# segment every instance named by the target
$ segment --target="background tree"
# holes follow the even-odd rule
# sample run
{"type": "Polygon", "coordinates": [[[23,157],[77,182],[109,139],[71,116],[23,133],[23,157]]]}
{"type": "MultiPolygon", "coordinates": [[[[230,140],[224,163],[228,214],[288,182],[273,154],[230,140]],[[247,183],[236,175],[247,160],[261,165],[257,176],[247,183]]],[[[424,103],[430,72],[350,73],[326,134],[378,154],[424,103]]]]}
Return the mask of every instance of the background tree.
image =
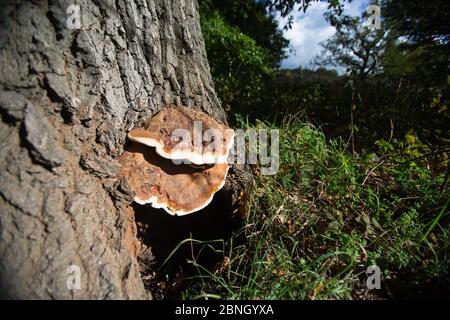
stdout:
{"type": "Polygon", "coordinates": [[[347,73],[364,78],[371,74],[375,74],[380,72],[382,66],[380,62],[385,49],[386,39],[386,31],[383,29],[374,29],[369,26],[364,24],[363,18],[343,16],[337,20],[339,27],[336,32],[332,37],[321,44],[323,48],[322,54],[316,57],[315,63],[321,66],[342,67],[346,69],[347,73]]]}

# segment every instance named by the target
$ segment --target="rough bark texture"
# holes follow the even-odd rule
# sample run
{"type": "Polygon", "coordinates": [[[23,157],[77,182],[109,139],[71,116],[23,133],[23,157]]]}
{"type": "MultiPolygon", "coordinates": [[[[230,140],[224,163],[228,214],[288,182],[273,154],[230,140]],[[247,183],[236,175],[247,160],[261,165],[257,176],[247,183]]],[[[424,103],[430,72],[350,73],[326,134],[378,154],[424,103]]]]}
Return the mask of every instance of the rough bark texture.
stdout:
{"type": "Polygon", "coordinates": [[[136,259],[135,226],[130,206],[131,196],[125,184],[115,178],[118,167],[117,156],[122,153],[127,132],[141,119],[150,116],[165,105],[172,104],[200,108],[223,122],[225,115],[214,92],[200,28],[196,0],[37,1],[1,1],[0,44],[0,255],[0,293],[3,298],[152,298],[144,289],[136,259]],[[81,273],[81,290],[69,290],[66,285],[71,265],[79,265],[81,273]],[[67,21],[71,14],[66,11],[73,4],[80,5],[81,29],[67,29],[67,21]]]}

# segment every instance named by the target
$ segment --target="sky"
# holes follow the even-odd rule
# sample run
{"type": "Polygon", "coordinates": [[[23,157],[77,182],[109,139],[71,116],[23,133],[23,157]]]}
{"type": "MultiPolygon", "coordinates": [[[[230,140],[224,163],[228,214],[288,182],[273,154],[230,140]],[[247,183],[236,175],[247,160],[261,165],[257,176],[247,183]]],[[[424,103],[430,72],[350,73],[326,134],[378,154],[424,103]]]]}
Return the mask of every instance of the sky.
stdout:
{"type": "MultiPolygon", "coordinates": [[[[290,40],[290,45],[294,52],[289,54],[286,59],[282,61],[281,68],[311,67],[311,61],[315,56],[320,54],[322,50],[320,43],[331,37],[335,32],[335,28],[329,25],[323,16],[327,7],[327,2],[313,2],[305,12],[294,9],[293,14],[293,21],[292,28],[284,31],[284,36],[290,40]]],[[[354,0],[350,3],[345,3],[345,13],[353,15],[359,15],[369,7],[369,0],[354,0]]],[[[280,27],[286,26],[287,18],[278,17],[280,27]]]]}

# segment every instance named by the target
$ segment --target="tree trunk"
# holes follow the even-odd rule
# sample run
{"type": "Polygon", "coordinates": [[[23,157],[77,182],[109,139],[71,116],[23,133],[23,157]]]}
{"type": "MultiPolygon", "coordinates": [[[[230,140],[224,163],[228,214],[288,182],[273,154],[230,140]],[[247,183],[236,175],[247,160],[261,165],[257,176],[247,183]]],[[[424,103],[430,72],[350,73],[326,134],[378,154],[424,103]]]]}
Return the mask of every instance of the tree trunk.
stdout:
{"type": "Polygon", "coordinates": [[[99,0],[35,1],[2,1],[0,33],[0,114],[0,295],[4,298],[95,298],[151,298],[144,288],[137,261],[136,227],[130,205],[131,196],[124,185],[115,178],[118,168],[117,156],[122,153],[127,133],[141,118],[151,116],[163,106],[171,104],[200,108],[217,119],[225,121],[225,115],[214,92],[200,27],[196,0],[99,0]]]}

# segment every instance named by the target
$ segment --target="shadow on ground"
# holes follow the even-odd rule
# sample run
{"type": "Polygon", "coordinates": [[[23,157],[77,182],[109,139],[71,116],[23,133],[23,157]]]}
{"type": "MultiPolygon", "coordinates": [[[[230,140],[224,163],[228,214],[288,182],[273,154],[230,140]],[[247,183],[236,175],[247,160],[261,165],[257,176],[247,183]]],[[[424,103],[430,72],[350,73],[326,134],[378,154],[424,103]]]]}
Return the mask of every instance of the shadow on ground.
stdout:
{"type": "Polygon", "coordinates": [[[237,227],[231,216],[231,203],[228,193],[223,189],[216,193],[212,202],[205,208],[197,212],[183,216],[172,216],[161,209],[155,209],[148,205],[140,205],[133,202],[133,207],[135,214],[135,220],[138,227],[138,238],[145,246],[150,247],[154,260],[152,264],[152,269],[156,274],[155,281],[167,282],[163,295],[167,298],[176,298],[181,290],[186,286],[185,278],[201,273],[199,269],[187,261],[194,260],[207,269],[212,270],[223,258],[223,252],[226,240],[230,238],[233,230],[237,227]],[[194,239],[197,241],[188,241],[179,246],[185,239],[194,239]]]}

